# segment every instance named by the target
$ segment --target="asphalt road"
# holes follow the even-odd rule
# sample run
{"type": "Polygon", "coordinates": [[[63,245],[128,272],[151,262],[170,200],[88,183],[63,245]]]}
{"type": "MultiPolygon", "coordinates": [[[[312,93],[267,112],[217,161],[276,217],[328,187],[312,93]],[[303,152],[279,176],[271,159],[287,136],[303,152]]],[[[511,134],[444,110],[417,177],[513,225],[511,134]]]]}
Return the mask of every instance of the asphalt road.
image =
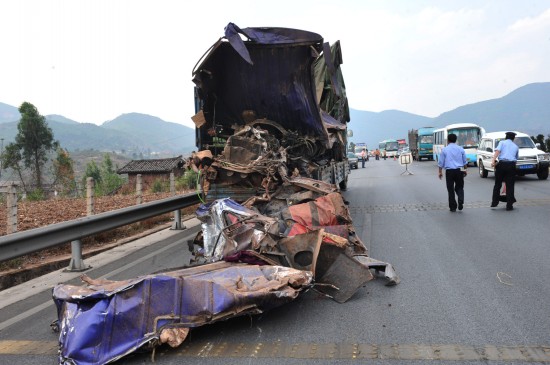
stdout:
{"type": "MultiPolygon", "coordinates": [[[[397,161],[370,160],[365,167],[352,171],[345,197],[349,202],[356,229],[369,248],[372,257],[393,263],[402,282],[394,287],[386,287],[383,280],[371,281],[348,302],[340,304],[310,291],[289,304],[258,316],[237,318],[193,330],[183,345],[175,349],[161,347],[156,351],[155,362],[161,364],[319,364],[355,364],[359,361],[372,364],[416,364],[435,362],[439,364],[522,363],[550,363],[550,321],[547,302],[550,297],[550,256],[548,252],[550,232],[550,181],[540,181],[534,176],[517,178],[515,211],[507,212],[503,203],[498,208],[489,208],[494,178],[492,174],[486,179],[479,178],[476,168],[470,168],[465,183],[465,206],[463,211],[453,213],[448,210],[445,183],[437,178],[437,168],[434,162],[424,161],[409,166],[410,176],[397,161]]],[[[56,335],[50,331],[49,324],[55,317],[49,289],[45,288],[28,298],[0,308],[0,364],[56,364],[56,335]]],[[[186,242],[194,233],[171,231],[158,237],[118,260],[91,270],[89,276],[123,279],[180,266],[188,260],[186,242]]],[[[119,362],[123,364],[151,363],[150,354],[135,354],[119,362]]]]}

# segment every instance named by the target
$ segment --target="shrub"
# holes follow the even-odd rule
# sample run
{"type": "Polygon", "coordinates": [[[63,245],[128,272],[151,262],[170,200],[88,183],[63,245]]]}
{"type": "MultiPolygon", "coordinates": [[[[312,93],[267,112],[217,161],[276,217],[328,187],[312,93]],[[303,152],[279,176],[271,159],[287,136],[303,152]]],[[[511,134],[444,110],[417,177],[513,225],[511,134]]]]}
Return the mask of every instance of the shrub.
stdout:
{"type": "Polygon", "coordinates": [[[185,171],[184,175],[180,176],[176,181],[176,189],[180,190],[187,189],[195,190],[197,188],[198,182],[198,173],[193,170],[189,170],[185,171]]]}
{"type": "Polygon", "coordinates": [[[155,179],[152,185],[152,187],[151,189],[153,193],[158,193],[167,191],[167,182],[162,180],[163,179],[155,179]]]}
{"type": "Polygon", "coordinates": [[[36,189],[32,191],[27,193],[26,198],[27,200],[32,201],[40,201],[45,199],[45,198],[43,190],[39,189],[36,189]]]}

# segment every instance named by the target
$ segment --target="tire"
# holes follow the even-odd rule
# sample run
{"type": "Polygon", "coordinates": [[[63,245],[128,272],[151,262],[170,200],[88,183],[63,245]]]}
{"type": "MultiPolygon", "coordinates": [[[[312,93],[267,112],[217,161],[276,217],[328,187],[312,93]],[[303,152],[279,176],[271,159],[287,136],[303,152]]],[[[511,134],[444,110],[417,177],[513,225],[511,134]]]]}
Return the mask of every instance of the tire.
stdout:
{"type": "Polygon", "coordinates": [[[483,164],[480,160],[478,164],[479,170],[479,174],[481,178],[487,178],[488,176],[488,170],[485,169],[483,164]]]}
{"type": "Polygon", "coordinates": [[[342,180],[339,184],[340,189],[344,191],[347,189],[347,183],[348,179],[346,175],[346,177],[343,181],[342,180]]]}
{"type": "Polygon", "coordinates": [[[546,168],[537,172],[537,176],[539,180],[547,180],[549,175],[549,171],[548,168],[546,168]]]}

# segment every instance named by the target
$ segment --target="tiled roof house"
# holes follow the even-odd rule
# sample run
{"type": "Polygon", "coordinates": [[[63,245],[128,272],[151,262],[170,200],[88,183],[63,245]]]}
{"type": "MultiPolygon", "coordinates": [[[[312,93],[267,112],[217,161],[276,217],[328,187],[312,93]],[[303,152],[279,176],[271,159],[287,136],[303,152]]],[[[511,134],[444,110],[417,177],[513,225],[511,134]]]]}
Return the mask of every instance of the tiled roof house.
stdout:
{"type": "Polygon", "coordinates": [[[183,167],[184,163],[181,155],[173,158],[161,159],[137,160],[133,160],[129,162],[124,166],[116,171],[119,174],[128,174],[129,182],[130,185],[135,185],[137,175],[142,174],[142,182],[145,188],[150,187],[155,180],[159,179],[169,181],[170,173],[174,173],[176,178],[183,175],[184,171],[183,167]]]}

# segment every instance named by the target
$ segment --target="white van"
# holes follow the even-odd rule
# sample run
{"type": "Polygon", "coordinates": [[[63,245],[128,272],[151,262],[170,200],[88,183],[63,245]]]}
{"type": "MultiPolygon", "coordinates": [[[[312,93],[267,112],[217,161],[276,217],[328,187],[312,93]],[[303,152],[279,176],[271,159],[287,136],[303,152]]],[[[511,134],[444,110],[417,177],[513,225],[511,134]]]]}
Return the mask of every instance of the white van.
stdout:
{"type": "MultiPolygon", "coordinates": [[[[516,135],[514,141],[519,148],[518,159],[516,166],[516,171],[517,175],[523,176],[527,174],[537,174],[538,178],[542,180],[547,180],[549,173],[550,155],[539,149],[538,149],[528,134],[515,131],[516,135]]],[[[506,130],[499,132],[494,132],[483,134],[477,153],[477,159],[480,177],[486,178],[489,171],[494,172],[494,169],[491,164],[495,149],[500,141],[505,139],[506,130]]]]}

